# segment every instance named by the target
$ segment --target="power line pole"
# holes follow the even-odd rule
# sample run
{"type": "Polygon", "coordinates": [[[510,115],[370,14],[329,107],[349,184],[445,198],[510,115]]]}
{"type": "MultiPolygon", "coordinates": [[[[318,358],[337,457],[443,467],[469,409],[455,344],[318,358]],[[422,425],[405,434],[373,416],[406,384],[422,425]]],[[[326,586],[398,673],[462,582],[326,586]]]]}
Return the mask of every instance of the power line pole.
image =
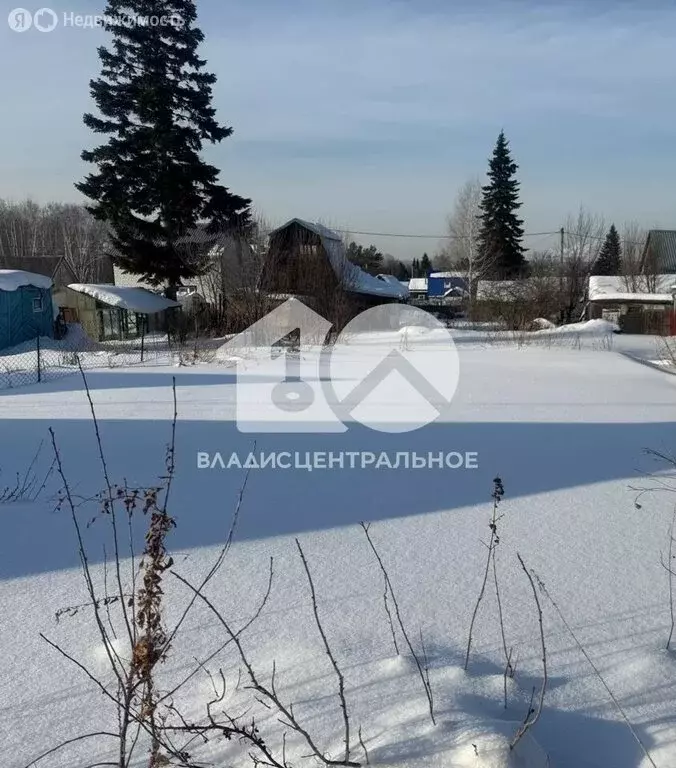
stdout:
{"type": "Polygon", "coordinates": [[[564,291],[564,238],[565,232],[564,227],[560,227],[560,232],[560,303],[561,321],[565,320],[564,291]]]}

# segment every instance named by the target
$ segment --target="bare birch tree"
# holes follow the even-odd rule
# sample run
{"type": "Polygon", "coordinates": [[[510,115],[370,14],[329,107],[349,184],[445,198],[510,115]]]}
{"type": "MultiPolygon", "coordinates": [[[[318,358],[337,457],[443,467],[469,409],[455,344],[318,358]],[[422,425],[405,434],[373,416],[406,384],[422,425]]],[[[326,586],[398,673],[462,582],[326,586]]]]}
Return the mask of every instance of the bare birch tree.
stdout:
{"type": "Polygon", "coordinates": [[[449,243],[444,255],[452,266],[461,271],[465,272],[470,295],[470,313],[472,297],[476,294],[476,285],[485,275],[489,265],[483,263],[479,255],[478,240],[480,224],[482,189],[480,177],[476,177],[466,181],[458,192],[453,209],[447,220],[447,226],[449,237],[449,243]]]}
{"type": "Polygon", "coordinates": [[[643,258],[647,233],[636,221],[629,221],[624,224],[621,234],[622,252],[622,275],[624,285],[628,292],[639,292],[643,291],[654,292],[655,277],[651,275],[651,262],[649,258],[644,265],[643,258]]]}
{"type": "Polygon", "coordinates": [[[561,267],[561,309],[563,322],[570,322],[577,319],[575,315],[582,305],[586,294],[589,276],[602,246],[606,228],[603,217],[588,210],[581,205],[577,214],[569,214],[564,225],[563,260],[561,267]]]}

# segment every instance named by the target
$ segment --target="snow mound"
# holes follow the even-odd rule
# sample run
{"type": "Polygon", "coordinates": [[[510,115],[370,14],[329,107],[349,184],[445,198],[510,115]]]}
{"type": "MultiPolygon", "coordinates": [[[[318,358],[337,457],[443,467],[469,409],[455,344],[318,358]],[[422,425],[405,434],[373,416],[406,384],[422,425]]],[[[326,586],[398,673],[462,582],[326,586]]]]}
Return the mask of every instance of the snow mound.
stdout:
{"type": "Polygon", "coordinates": [[[457,739],[457,744],[449,753],[449,764],[456,768],[552,768],[551,762],[546,754],[530,734],[526,733],[513,749],[510,749],[510,743],[520,726],[518,722],[494,721],[480,725],[463,728],[457,739]]]}
{"type": "Polygon", "coordinates": [[[69,351],[97,351],[101,348],[98,343],[91,339],[83,327],[80,323],[67,324],[67,333],[61,341],[55,343],[59,344],[61,349],[66,349],[69,351]]]}
{"type": "Polygon", "coordinates": [[[429,334],[433,329],[428,327],[415,325],[408,325],[400,328],[399,333],[402,337],[406,337],[418,335],[418,336],[425,335],[429,334]]]}
{"type": "MultiPolygon", "coordinates": [[[[68,330],[65,336],[59,340],[47,337],[40,337],[40,347],[43,352],[51,351],[60,352],[96,352],[101,350],[100,346],[89,337],[83,327],[79,324],[68,324],[68,330]]],[[[37,344],[36,339],[30,339],[16,346],[2,350],[0,357],[11,357],[35,352],[37,344]]]]}
{"type": "Polygon", "coordinates": [[[537,318],[532,321],[532,328],[535,330],[550,330],[556,328],[555,324],[549,320],[545,318],[537,318]]]}
{"type": "Polygon", "coordinates": [[[594,336],[605,336],[616,332],[620,330],[618,325],[602,319],[594,319],[588,321],[569,324],[552,328],[544,329],[536,332],[542,334],[572,334],[594,336]]]}
{"type": "Polygon", "coordinates": [[[52,279],[46,276],[21,270],[14,270],[0,269],[0,290],[8,292],[15,291],[23,287],[31,286],[46,290],[51,289],[53,284],[52,279]]]}

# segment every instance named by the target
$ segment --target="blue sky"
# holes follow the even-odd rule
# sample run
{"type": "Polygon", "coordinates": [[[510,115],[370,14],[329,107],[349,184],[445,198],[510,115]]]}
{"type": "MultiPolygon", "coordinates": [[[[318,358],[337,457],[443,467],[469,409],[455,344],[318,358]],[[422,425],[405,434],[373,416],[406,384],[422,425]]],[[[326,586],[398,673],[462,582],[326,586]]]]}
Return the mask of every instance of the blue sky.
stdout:
{"type": "MultiPolygon", "coordinates": [[[[555,230],[581,203],[617,222],[635,218],[647,226],[676,227],[676,8],[672,3],[568,0],[564,3],[353,0],[201,0],[198,4],[200,23],[207,37],[203,53],[219,79],[214,93],[220,119],[235,129],[234,136],[206,153],[222,170],[222,181],[236,192],[252,197],[258,209],[275,224],[296,215],[353,230],[441,234],[458,188],[469,177],[484,174],[497,133],[504,127],[518,165],[527,231],[555,230]]],[[[32,30],[18,35],[3,24],[0,34],[0,104],[0,197],[79,200],[72,184],[86,172],[78,153],[94,141],[80,120],[90,106],[87,81],[99,71],[96,47],[107,39],[100,30],[59,27],[49,34],[32,30]]],[[[361,237],[402,258],[435,251],[438,241],[361,237]]],[[[50,4],[57,12],[100,13],[104,4],[87,0],[59,0],[50,4]]],[[[3,0],[4,17],[16,2],[3,0]]]]}

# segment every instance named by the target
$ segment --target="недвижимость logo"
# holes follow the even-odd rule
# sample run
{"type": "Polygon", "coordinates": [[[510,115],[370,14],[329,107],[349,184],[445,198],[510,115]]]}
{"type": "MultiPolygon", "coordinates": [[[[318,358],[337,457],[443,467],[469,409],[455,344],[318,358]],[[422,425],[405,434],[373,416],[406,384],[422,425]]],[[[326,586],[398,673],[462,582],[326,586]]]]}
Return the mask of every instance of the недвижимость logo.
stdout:
{"type": "Polygon", "coordinates": [[[58,14],[49,7],[43,7],[32,13],[24,8],[16,8],[10,11],[8,18],[8,26],[14,31],[19,32],[23,32],[28,30],[32,27],[41,32],[49,32],[55,29],[58,24],[58,14]]]}

